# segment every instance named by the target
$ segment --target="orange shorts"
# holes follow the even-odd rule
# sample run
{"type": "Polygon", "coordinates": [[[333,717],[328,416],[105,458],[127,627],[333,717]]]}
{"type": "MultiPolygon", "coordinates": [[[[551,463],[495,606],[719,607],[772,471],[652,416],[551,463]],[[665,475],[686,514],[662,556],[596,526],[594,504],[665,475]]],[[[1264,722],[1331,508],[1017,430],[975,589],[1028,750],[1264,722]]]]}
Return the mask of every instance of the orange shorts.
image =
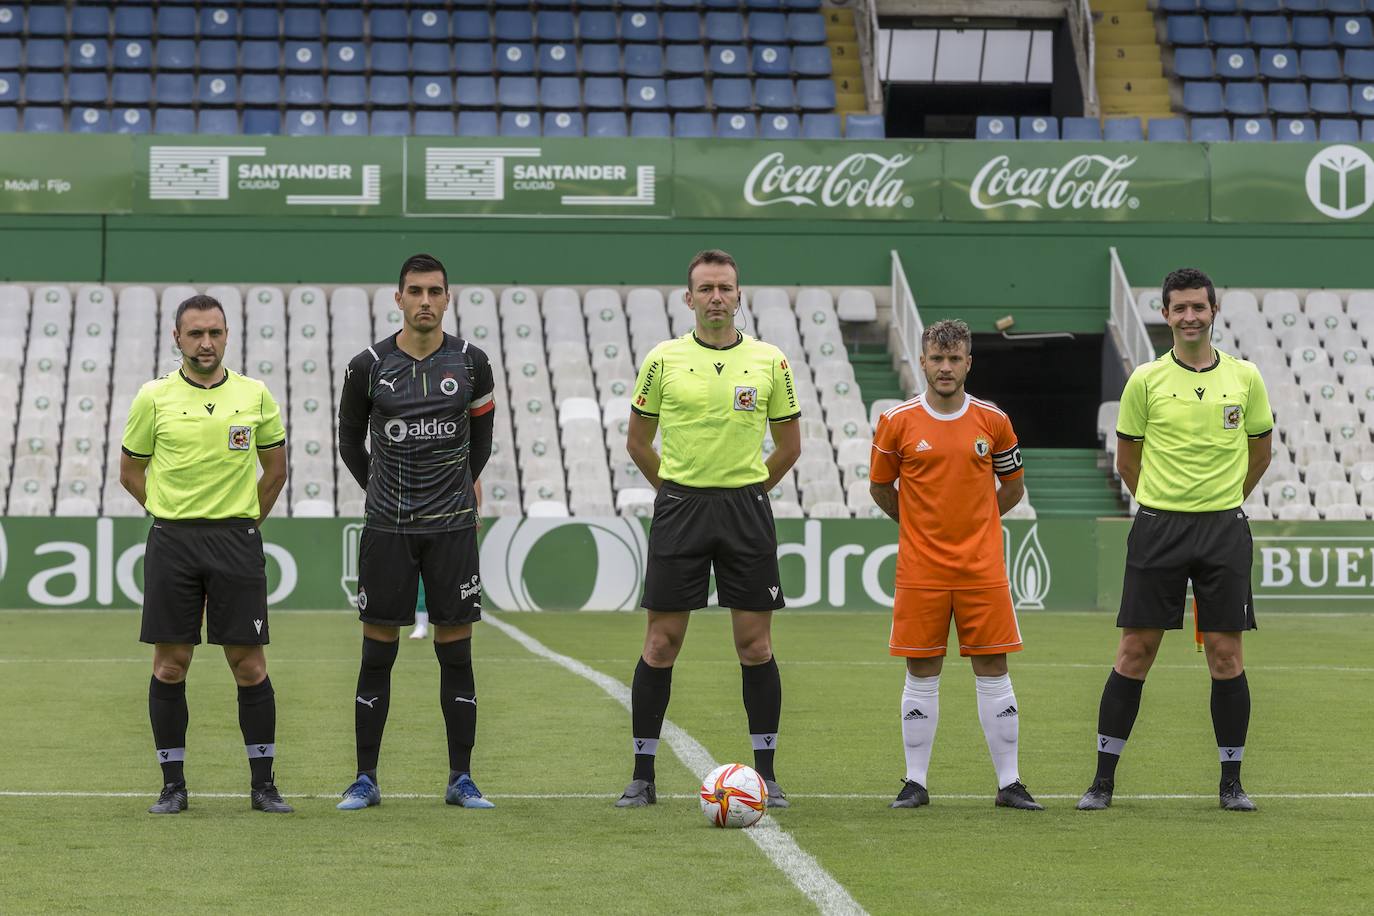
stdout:
{"type": "Polygon", "coordinates": [[[893,619],[889,647],[890,655],[919,658],[945,656],[951,617],[957,626],[961,656],[1002,654],[1022,650],[1022,641],[1008,586],[986,589],[948,590],[896,588],[893,619]]]}

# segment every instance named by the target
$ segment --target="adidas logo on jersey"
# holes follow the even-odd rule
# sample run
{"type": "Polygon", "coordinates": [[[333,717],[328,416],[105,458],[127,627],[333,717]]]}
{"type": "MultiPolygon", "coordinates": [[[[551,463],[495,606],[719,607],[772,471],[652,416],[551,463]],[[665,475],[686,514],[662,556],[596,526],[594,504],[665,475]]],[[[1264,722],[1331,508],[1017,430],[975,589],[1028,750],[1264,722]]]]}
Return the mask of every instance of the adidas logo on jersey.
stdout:
{"type": "Polygon", "coordinates": [[[996,716],[997,718],[1016,717],[1018,714],[1018,710],[1014,705],[1010,705],[1003,711],[996,716]]]}
{"type": "Polygon", "coordinates": [[[921,439],[916,448],[916,453],[932,450],[933,447],[925,440],[921,439]]]}
{"type": "Polygon", "coordinates": [[[923,713],[917,708],[912,708],[903,718],[904,721],[910,721],[928,719],[927,715],[923,713]]]}

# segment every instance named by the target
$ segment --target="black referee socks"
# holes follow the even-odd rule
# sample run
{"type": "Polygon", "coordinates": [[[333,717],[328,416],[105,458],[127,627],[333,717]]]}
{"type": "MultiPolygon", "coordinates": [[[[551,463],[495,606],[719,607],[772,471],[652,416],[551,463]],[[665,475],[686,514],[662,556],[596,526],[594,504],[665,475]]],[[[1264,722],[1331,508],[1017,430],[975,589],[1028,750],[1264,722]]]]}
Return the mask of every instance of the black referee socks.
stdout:
{"type": "Polygon", "coordinates": [[[776,781],[774,762],[782,701],[782,691],[779,671],[774,657],[759,665],[741,665],[743,700],[747,716],[756,770],[764,780],[776,781]]]}
{"type": "Polygon", "coordinates": [[[1251,708],[1250,694],[1246,675],[1243,671],[1237,677],[1230,679],[1212,679],[1211,712],[1221,765],[1221,775],[1223,780],[1239,779],[1251,708]]]}
{"type": "Polygon", "coordinates": [[[440,700],[446,728],[451,777],[470,772],[472,751],[475,740],[477,713],[475,690],[475,680],[472,663],[471,637],[446,643],[434,642],[434,649],[440,668],[440,700]]]}
{"type": "Polygon", "coordinates": [[[634,673],[632,683],[632,741],[635,753],[633,778],[653,782],[655,778],[655,758],[663,721],[671,694],[672,667],[662,668],[651,667],[641,656],[634,673]]]}
{"type": "Polygon", "coordinates": [[[1126,741],[1129,737],[1139,711],[1144,681],[1126,677],[1113,669],[1106,682],[1100,702],[1097,745],[1097,779],[1112,780],[1126,741]]]}
{"type": "Polygon", "coordinates": [[[239,721],[250,766],[251,782],[254,787],[260,787],[273,781],[273,767],[275,755],[275,735],[276,715],[274,690],[269,677],[264,676],[264,680],[255,685],[238,687],[238,703],[239,721]]]}
{"type": "Polygon", "coordinates": [[[382,738],[389,708],[391,674],[399,649],[399,641],[384,642],[364,636],[355,704],[355,724],[358,774],[368,774],[376,784],[376,772],[382,738]]]}
{"type": "Polygon", "coordinates": [[[162,769],[164,784],[184,783],[184,762],[188,714],[185,681],[173,684],[160,681],[154,675],[149,683],[149,715],[159,763],[162,769]]]}

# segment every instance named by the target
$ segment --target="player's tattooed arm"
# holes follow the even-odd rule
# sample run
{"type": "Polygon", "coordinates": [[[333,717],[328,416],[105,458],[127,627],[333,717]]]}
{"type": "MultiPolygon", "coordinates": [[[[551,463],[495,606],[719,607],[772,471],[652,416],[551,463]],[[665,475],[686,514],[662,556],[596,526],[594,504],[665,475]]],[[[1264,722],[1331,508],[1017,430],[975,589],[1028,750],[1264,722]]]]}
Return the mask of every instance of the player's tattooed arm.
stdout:
{"type": "Polygon", "coordinates": [[[895,522],[900,522],[899,513],[898,492],[894,481],[885,483],[870,482],[870,493],[876,505],[880,508],[895,522]]]}

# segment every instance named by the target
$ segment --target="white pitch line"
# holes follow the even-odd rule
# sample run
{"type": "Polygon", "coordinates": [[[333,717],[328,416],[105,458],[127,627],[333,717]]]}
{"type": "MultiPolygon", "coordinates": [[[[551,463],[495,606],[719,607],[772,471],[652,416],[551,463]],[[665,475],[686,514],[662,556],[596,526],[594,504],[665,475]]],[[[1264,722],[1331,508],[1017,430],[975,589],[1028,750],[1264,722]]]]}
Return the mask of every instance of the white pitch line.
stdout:
{"type": "MultiPolygon", "coordinates": [[[[824,914],[863,914],[867,913],[845,888],[837,881],[780,826],[773,817],[765,817],[760,823],[744,832],[777,868],[824,914]]],[[[631,707],[631,690],[625,684],[571,657],[558,653],[496,615],[489,613],[483,616],[486,622],[530,651],[595,684],[629,711],[631,707]]],[[[709,751],[680,727],[665,718],[662,725],[662,737],[690,772],[701,778],[717,766],[709,751]]]]}
{"type": "MultiPolygon", "coordinates": [[[[9,790],[0,792],[0,798],[151,798],[152,791],[123,791],[9,790]]],[[[517,793],[509,794],[485,793],[487,798],[507,800],[613,800],[619,796],[609,793],[517,793]]],[[[1341,793],[1249,793],[1250,798],[1272,800],[1374,799],[1374,792],[1349,792],[1341,793]]],[[[794,799],[829,800],[889,800],[893,795],[876,793],[825,793],[805,794],[793,793],[788,796],[794,799]]],[[[1114,800],[1213,800],[1216,794],[1127,794],[1115,793],[1114,800]]],[[[192,790],[191,795],[195,798],[228,799],[248,798],[248,792],[203,792],[192,790]]],[[[437,800],[444,796],[433,793],[401,793],[388,791],[386,799],[437,800]]],[[[991,793],[976,794],[931,794],[933,800],[989,800],[991,793]]],[[[283,797],[297,799],[334,800],[339,794],[283,793],[283,797]]],[[[1039,793],[1037,799],[1060,800],[1077,800],[1080,795],[1039,793]]],[[[698,794],[659,794],[660,799],[681,800],[698,799],[698,794]]]]}

